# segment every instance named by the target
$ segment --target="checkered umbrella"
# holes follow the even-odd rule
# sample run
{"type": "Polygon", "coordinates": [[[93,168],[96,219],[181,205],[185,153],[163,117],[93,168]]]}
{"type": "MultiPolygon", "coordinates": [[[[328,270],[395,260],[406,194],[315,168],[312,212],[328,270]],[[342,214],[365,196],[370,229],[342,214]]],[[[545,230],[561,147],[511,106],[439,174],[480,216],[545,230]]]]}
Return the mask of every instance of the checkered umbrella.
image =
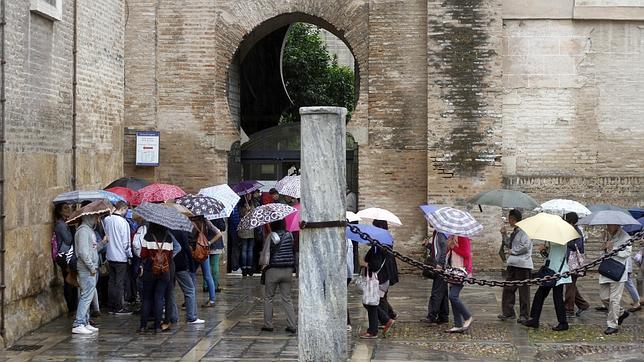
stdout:
{"type": "Polygon", "coordinates": [[[193,224],[189,219],[174,208],[166,206],[163,204],[155,204],[147,202],[143,202],[142,204],[134,209],[133,213],[138,215],[145,220],[151,223],[154,223],[168,228],[174,230],[179,230],[191,232],[193,228],[193,224]]]}
{"type": "Polygon", "coordinates": [[[273,203],[260,206],[254,209],[241,219],[238,230],[247,229],[253,229],[259,226],[271,223],[271,222],[283,219],[287,216],[297,211],[294,207],[279,203],[273,203]]]}
{"type": "Polygon", "coordinates": [[[220,218],[229,217],[236,205],[240,201],[240,196],[227,185],[226,184],[217,185],[199,190],[199,194],[213,198],[219,201],[224,205],[224,209],[220,213],[216,214],[214,218],[220,218]]]}
{"type": "Polygon", "coordinates": [[[472,236],[482,231],[483,226],[467,212],[449,207],[444,207],[426,215],[429,222],[433,225],[435,229],[446,234],[464,236],[472,236]]]}
{"type": "Polygon", "coordinates": [[[202,215],[208,219],[215,219],[215,216],[223,211],[225,207],[223,203],[213,198],[207,196],[201,195],[189,194],[175,200],[176,203],[180,205],[184,206],[188,209],[195,215],[202,215]]]}
{"type": "Polygon", "coordinates": [[[275,186],[276,189],[280,194],[296,198],[300,198],[300,175],[294,175],[292,176],[286,176],[277,182],[275,186]]]}

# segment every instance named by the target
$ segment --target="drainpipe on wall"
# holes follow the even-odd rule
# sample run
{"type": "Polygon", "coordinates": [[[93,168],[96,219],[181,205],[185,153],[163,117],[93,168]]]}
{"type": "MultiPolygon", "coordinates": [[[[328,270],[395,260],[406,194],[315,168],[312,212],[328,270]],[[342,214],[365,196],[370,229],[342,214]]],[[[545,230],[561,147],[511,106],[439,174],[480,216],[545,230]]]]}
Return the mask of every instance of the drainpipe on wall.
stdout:
{"type": "Polygon", "coordinates": [[[73,190],[76,190],[77,176],[77,132],[76,128],[77,124],[77,50],[78,46],[77,31],[77,0],[73,0],[73,43],[72,86],[73,87],[72,92],[72,172],[71,185],[73,190]]]}
{"type": "Polygon", "coordinates": [[[0,337],[6,345],[5,326],[5,234],[5,213],[4,209],[5,187],[4,154],[6,141],[5,134],[5,105],[6,101],[5,92],[5,66],[6,62],[5,55],[5,31],[6,25],[5,0],[0,0],[0,70],[0,196],[0,288],[0,337]]]}

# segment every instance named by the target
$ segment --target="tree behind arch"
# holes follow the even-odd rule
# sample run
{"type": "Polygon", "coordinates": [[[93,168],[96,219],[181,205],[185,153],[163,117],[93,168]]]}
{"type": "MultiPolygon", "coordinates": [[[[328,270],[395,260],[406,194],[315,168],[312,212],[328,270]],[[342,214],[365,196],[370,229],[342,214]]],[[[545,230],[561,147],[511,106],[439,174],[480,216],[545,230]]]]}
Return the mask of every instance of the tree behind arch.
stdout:
{"type": "Polygon", "coordinates": [[[299,108],[306,106],[340,106],[348,109],[347,120],[348,122],[355,105],[354,71],[346,66],[338,64],[336,55],[332,57],[328,52],[325,43],[320,36],[318,27],[304,23],[294,23],[289,30],[283,56],[283,68],[284,80],[290,97],[294,104],[282,113],[280,124],[299,121],[299,108]]]}

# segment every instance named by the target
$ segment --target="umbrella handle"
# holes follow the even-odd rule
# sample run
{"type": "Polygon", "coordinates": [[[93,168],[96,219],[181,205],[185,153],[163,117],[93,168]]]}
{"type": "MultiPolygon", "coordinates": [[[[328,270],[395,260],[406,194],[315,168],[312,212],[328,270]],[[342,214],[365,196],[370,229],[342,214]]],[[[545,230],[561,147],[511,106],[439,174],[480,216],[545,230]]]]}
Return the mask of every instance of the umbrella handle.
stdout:
{"type": "Polygon", "coordinates": [[[481,204],[479,204],[478,207],[481,213],[482,212],[483,212],[481,204]]]}

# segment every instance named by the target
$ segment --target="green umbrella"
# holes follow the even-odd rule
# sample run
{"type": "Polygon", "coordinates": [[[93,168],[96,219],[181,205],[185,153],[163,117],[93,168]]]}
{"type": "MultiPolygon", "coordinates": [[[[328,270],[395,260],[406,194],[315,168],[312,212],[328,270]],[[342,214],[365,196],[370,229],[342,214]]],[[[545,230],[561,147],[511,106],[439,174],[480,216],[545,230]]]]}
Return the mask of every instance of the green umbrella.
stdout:
{"type": "Polygon", "coordinates": [[[503,189],[496,189],[490,191],[482,192],[469,199],[469,202],[480,205],[496,206],[504,208],[512,208],[533,209],[540,205],[534,198],[522,192],[518,191],[503,189]]]}

